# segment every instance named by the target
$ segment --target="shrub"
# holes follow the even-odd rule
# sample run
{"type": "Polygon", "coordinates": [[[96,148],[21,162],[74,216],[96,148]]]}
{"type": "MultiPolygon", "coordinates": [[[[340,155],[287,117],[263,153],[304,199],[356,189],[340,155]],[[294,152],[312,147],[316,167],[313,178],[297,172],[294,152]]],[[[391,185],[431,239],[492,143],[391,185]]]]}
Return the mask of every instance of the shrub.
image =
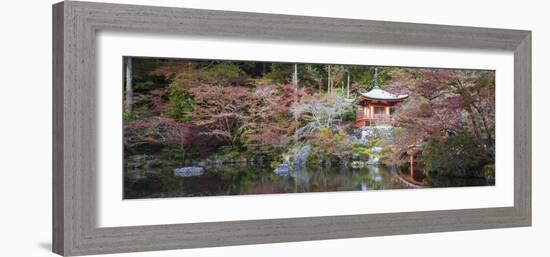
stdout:
{"type": "Polygon", "coordinates": [[[270,167],[274,169],[278,167],[280,164],[280,162],[276,160],[270,162],[270,167]]]}
{"type": "Polygon", "coordinates": [[[149,91],[155,88],[155,84],[153,81],[147,80],[148,81],[140,82],[136,82],[134,86],[134,91],[142,91],[144,92],[149,91]]]}
{"type": "Polygon", "coordinates": [[[233,85],[238,85],[243,83],[246,81],[247,77],[246,73],[238,66],[232,63],[228,62],[224,62],[215,65],[208,70],[208,75],[213,79],[220,84],[224,84],[227,83],[233,85]]]}
{"type": "Polygon", "coordinates": [[[123,117],[125,122],[130,122],[138,120],[147,118],[151,116],[151,112],[149,107],[147,104],[143,104],[139,105],[136,104],[135,108],[132,113],[129,113],[125,108],[123,112],[123,117]]]}
{"type": "Polygon", "coordinates": [[[343,114],[341,118],[343,121],[347,121],[354,122],[356,117],[355,118],[356,112],[355,108],[348,108],[344,114],[343,114]]]}
{"type": "Polygon", "coordinates": [[[441,141],[430,144],[426,152],[425,159],[425,166],[429,173],[447,176],[478,176],[484,165],[494,162],[491,157],[490,153],[478,138],[468,133],[462,133],[446,138],[441,141]]]}
{"type": "Polygon", "coordinates": [[[360,143],[355,143],[352,150],[353,153],[358,155],[360,160],[363,161],[368,161],[370,153],[371,152],[369,147],[362,146],[360,143]]]}
{"type": "Polygon", "coordinates": [[[169,90],[169,103],[168,114],[169,116],[182,122],[186,122],[192,119],[191,113],[193,110],[193,101],[192,99],[184,88],[177,86],[171,86],[169,90]]]}
{"type": "Polygon", "coordinates": [[[318,131],[314,137],[310,139],[310,142],[313,147],[312,152],[310,156],[312,158],[308,158],[308,162],[315,163],[318,161],[323,160],[332,162],[336,162],[341,161],[346,158],[350,155],[353,147],[347,136],[345,132],[341,131],[334,133],[331,129],[327,128],[323,128],[318,130],[318,131]],[[313,157],[316,157],[317,160],[314,160],[313,157]]]}
{"type": "Polygon", "coordinates": [[[282,84],[291,83],[290,79],[292,76],[292,64],[284,63],[272,63],[270,67],[270,71],[264,77],[278,84],[282,84]]]}
{"type": "Polygon", "coordinates": [[[225,154],[225,158],[230,159],[236,158],[240,156],[242,154],[236,149],[232,149],[225,154]]]}
{"type": "Polygon", "coordinates": [[[495,165],[493,164],[488,164],[483,167],[482,171],[485,178],[490,181],[495,181],[495,165]]]}

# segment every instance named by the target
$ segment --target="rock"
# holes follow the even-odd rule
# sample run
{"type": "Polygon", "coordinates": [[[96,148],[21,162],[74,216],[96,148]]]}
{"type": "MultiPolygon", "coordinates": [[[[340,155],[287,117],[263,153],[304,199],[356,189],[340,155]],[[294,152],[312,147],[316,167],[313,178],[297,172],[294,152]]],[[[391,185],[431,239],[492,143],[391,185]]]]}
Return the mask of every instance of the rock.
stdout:
{"type": "Polygon", "coordinates": [[[360,139],[354,135],[350,135],[348,138],[350,142],[355,143],[359,141],[360,141],[360,139]]]}
{"type": "Polygon", "coordinates": [[[360,139],[362,143],[368,141],[368,138],[372,137],[391,138],[393,137],[393,134],[395,130],[395,128],[390,126],[378,126],[376,127],[365,127],[359,130],[361,138],[360,139]]]}
{"type": "Polygon", "coordinates": [[[364,130],[360,132],[362,133],[361,134],[360,141],[361,145],[366,145],[368,141],[368,138],[372,136],[370,132],[369,134],[369,131],[364,130]]]}
{"type": "Polygon", "coordinates": [[[174,174],[175,176],[186,177],[199,176],[203,174],[204,174],[204,168],[196,166],[189,166],[191,167],[186,167],[178,168],[174,169],[174,174]]]}
{"type": "Polygon", "coordinates": [[[293,153],[293,166],[296,168],[301,168],[305,167],[308,157],[311,151],[311,146],[308,144],[307,144],[295,147],[291,150],[293,153]]]}
{"type": "Polygon", "coordinates": [[[280,164],[273,172],[280,176],[288,176],[290,171],[290,168],[288,164],[284,163],[285,164],[280,164]]]}
{"type": "Polygon", "coordinates": [[[363,168],[365,165],[366,164],[362,161],[354,161],[351,163],[351,167],[354,168],[363,168]]]}
{"type": "Polygon", "coordinates": [[[379,158],[377,157],[370,157],[369,155],[369,160],[367,162],[368,165],[378,165],[379,163],[379,158]]]}
{"type": "Polygon", "coordinates": [[[146,154],[137,154],[139,155],[134,155],[129,157],[129,159],[133,160],[134,161],[141,161],[146,160],[151,158],[146,154]]]}
{"type": "Polygon", "coordinates": [[[372,151],[376,153],[380,153],[382,151],[382,147],[376,146],[372,148],[372,151]]]}

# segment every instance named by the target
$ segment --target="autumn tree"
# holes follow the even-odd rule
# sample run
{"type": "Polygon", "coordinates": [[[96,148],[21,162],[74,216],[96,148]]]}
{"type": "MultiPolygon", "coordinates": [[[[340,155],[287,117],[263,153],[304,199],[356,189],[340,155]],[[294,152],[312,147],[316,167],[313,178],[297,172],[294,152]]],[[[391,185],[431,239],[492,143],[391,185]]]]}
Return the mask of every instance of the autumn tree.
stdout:
{"type": "Polygon", "coordinates": [[[336,123],[339,119],[351,106],[351,104],[340,97],[324,95],[320,94],[306,97],[299,103],[292,105],[291,110],[292,113],[296,119],[300,119],[304,121],[305,125],[298,129],[296,133],[299,137],[311,135],[313,132],[323,128],[335,128],[337,124],[336,123]]]}
{"type": "Polygon", "coordinates": [[[401,69],[393,72],[387,90],[394,93],[406,93],[410,95],[409,99],[398,107],[393,120],[395,126],[400,128],[392,145],[396,159],[410,147],[440,141],[453,136],[471,132],[480,140],[485,140],[490,143],[494,126],[494,81],[490,71],[476,71],[441,69],[401,69]]]}

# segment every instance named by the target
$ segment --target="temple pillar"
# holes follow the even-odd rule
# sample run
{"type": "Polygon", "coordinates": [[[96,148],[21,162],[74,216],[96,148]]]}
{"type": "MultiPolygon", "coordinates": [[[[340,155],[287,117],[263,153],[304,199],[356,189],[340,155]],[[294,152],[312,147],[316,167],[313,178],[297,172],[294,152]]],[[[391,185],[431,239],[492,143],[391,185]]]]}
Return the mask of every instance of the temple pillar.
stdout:
{"type": "Polygon", "coordinates": [[[388,121],[390,120],[390,108],[391,107],[387,106],[385,108],[385,120],[388,121]]]}
{"type": "Polygon", "coordinates": [[[367,122],[366,122],[368,126],[372,126],[373,124],[374,115],[373,108],[375,108],[371,105],[368,105],[368,110],[369,116],[367,122]]]}
{"type": "Polygon", "coordinates": [[[374,114],[374,106],[372,105],[369,106],[370,110],[369,109],[370,113],[370,117],[374,118],[375,117],[374,114]]]}

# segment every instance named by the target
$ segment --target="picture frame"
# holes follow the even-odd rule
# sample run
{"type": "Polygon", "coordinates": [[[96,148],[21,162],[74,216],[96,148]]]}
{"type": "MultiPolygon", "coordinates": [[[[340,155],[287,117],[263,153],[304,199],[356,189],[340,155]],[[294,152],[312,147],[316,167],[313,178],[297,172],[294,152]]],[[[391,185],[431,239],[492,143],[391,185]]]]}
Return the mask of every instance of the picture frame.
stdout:
{"type": "Polygon", "coordinates": [[[531,226],[531,31],[389,22],[220,11],[86,2],[66,1],[53,5],[53,252],[66,256],[252,244],[406,234],[531,226]],[[305,42],[328,42],[360,45],[369,44],[439,48],[514,51],[514,206],[508,207],[350,215],[217,222],[118,227],[98,227],[96,195],[97,186],[96,105],[98,100],[95,89],[96,77],[96,33],[101,30],[162,33],[268,40],[289,40],[305,42]]]}

